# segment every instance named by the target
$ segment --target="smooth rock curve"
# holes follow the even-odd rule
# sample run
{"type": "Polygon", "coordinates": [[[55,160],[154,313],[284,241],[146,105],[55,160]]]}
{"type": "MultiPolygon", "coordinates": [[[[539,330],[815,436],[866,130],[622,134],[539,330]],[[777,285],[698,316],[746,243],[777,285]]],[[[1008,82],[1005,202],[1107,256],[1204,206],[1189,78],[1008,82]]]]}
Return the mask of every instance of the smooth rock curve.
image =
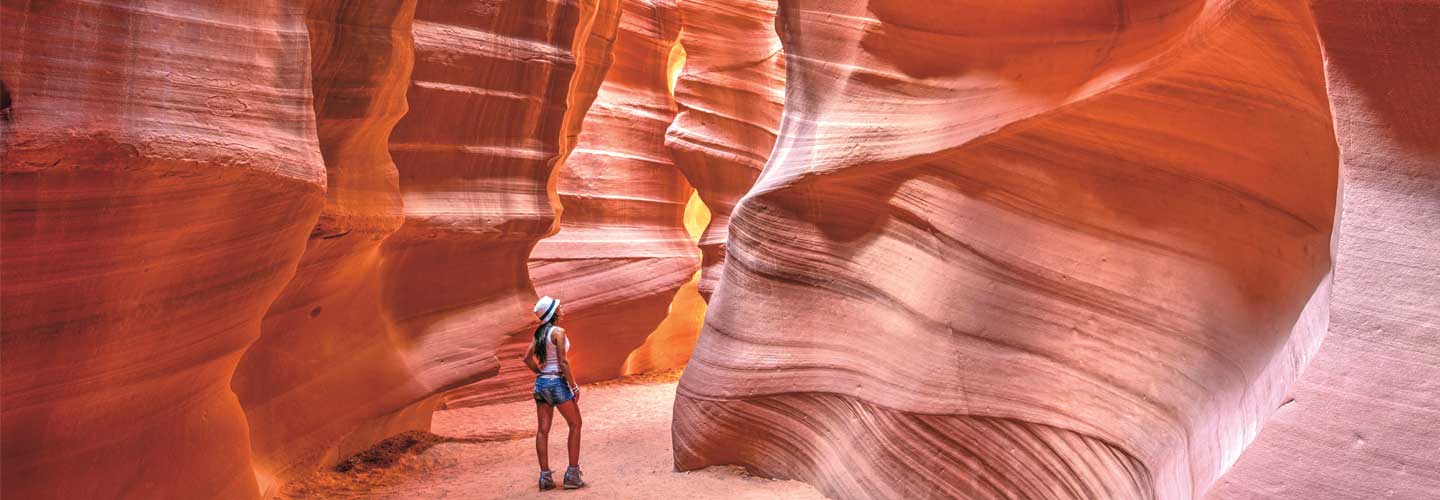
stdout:
{"type": "Polygon", "coordinates": [[[698,291],[708,300],[720,278],[730,214],[738,200],[750,189],[770,154],[775,141],[783,105],[785,76],[784,56],[775,29],[776,0],[688,0],[679,3],[683,26],[681,43],[685,51],[685,64],[675,84],[674,92],[680,111],[666,133],[665,145],[671,149],[676,164],[699,193],[713,217],[700,243],[703,254],[703,272],[698,291]]]}
{"type": "Polygon", "coordinates": [[[1337,151],[1309,6],[1295,1],[1068,2],[1064,6],[951,2],[915,10],[907,1],[782,1],[779,22],[788,68],[785,113],[774,153],[757,183],[732,213],[724,278],[712,298],[707,323],[679,388],[673,432],[679,469],[734,462],[770,476],[804,479],[837,498],[974,496],[1008,498],[1190,498],[1202,495],[1253,438],[1323,338],[1326,327],[1337,185],[1337,151]],[[939,454],[967,464],[937,468],[939,454]]]}
{"type": "Polygon", "coordinates": [[[256,498],[245,414],[229,383],[244,349],[261,334],[261,317],[292,275],[324,201],[325,172],[316,137],[309,75],[310,58],[303,5],[269,1],[234,3],[180,0],[165,2],[3,2],[3,108],[1,112],[3,223],[1,235],[0,387],[0,439],[3,443],[3,498],[256,498]]]}

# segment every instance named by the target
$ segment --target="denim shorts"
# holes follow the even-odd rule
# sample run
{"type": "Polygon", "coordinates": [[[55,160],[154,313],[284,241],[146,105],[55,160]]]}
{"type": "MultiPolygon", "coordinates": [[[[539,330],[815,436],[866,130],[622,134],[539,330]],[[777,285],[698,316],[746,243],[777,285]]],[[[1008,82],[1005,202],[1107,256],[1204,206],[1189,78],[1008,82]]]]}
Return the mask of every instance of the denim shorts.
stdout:
{"type": "Polygon", "coordinates": [[[534,387],[533,396],[536,402],[556,406],[572,400],[575,396],[563,377],[537,377],[534,387]]]}

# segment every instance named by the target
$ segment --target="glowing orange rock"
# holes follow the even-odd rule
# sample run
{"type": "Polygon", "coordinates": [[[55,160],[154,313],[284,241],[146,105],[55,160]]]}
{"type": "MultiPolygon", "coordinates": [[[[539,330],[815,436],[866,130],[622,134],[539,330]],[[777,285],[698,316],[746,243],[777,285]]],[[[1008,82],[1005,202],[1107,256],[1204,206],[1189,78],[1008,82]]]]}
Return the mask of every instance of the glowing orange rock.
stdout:
{"type": "Polygon", "coordinates": [[[1328,336],[1286,403],[1209,497],[1215,499],[1440,498],[1440,406],[1440,329],[1440,201],[1440,123],[1437,119],[1440,41],[1433,22],[1440,17],[1440,3],[1432,1],[1381,2],[1324,0],[1312,4],[1326,61],[1326,73],[1340,150],[1344,193],[1328,336]]]}
{"type": "Polygon", "coordinates": [[[324,200],[325,171],[316,138],[307,68],[310,58],[302,9],[283,2],[249,2],[239,6],[224,2],[6,2],[0,11],[4,27],[1,125],[3,220],[0,224],[0,333],[1,441],[3,498],[248,498],[257,496],[244,412],[230,388],[230,378],[245,348],[260,335],[262,315],[293,273],[324,200]]]}
{"type": "Polygon", "coordinates": [[[681,43],[685,51],[685,63],[673,90],[681,111],[666,132],[666,146],[671,149],[676,164],[699,193],[713,217],[700,243],[704,269],[698,292],[707,298],[713,293],[723,265],[729,218],[736,202],[749,190],[765,163],[774,144],[782,107],[785,74],[783,54],[774,27],[776,0],[687,0],[679,4],[684,27],[681,43]]]}
{"type": "Polygon", "coordinates": [[[1304,2],[1066,2],[1058,4],[947,2],[918,9],[910,1],[784,1],[778,23],[788,59],[786,110],[774,152],[760,178],[732,214],[725,270],[677,396],[673,431],[678,469],[734,462],[763,475],[808,480],[833,497],[1189,498],[1203,494],[1254,437],[1325,333],[1337,180],[1337,156],[1314,26],[1304,2]]]}

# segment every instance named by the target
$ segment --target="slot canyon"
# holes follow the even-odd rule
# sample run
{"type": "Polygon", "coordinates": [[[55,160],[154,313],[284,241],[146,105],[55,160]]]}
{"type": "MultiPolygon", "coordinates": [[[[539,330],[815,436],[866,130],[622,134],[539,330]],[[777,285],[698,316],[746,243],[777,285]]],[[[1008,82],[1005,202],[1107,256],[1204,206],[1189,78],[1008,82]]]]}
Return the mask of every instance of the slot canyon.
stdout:
{"type": "MultiPolygon", "coordinates": [[[[1001,3],[964,0],[245,0],[2,0],[0,25],[0,498],[26,499],[522,498],[574,494],[584,498],[1359,499],[1440,499],[1440,29],[1440,0],[1056,0],[1001,3]],[[521,359],[536,338],[540,296],[559,298],[584,425],[584,489],[537,493],[535,376],[521,359]]],[[[550,466],[564,461],[565,419],[549,431],[550,466]]]]}

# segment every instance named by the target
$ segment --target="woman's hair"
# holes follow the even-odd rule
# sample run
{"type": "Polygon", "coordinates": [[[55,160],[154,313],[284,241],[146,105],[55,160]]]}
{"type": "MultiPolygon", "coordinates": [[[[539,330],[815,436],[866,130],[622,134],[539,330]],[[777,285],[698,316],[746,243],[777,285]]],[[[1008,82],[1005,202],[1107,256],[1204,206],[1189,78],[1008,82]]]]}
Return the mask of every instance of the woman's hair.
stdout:
{"type": "Polygon", "coordinates": [[[533,340],[534,350],[537,357],[542,364],[545,363],[546,353],[544,337],[552,330],[548,327],[554,327],[553,318],[549,321],[544,322],[535,330],[533,340]]]}

